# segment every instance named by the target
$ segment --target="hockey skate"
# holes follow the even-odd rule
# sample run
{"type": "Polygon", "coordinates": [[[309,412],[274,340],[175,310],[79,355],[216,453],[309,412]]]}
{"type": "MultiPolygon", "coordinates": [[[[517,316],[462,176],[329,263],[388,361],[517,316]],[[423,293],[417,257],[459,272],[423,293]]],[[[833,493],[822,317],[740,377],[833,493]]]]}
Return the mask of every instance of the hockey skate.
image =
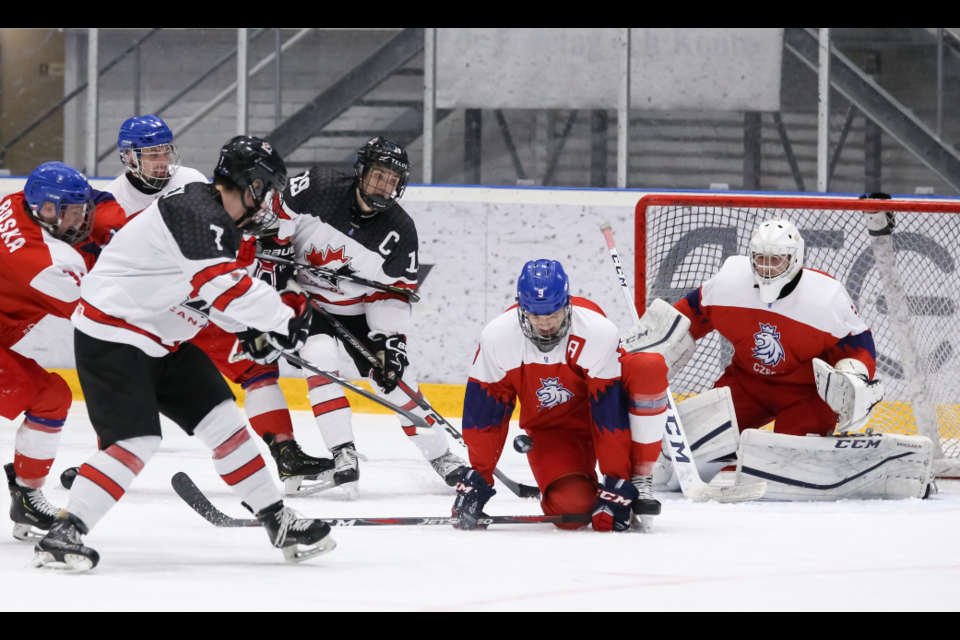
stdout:
{"type": "Polygon", "coordinates": [[[48,534],[35,545],[35,556],[30,567],[77,572],[91,571],[99,562],[99,555],[94,549],[84,546],[81,539],[81,534],[88,533],[85,525],[75,516],[62,512],[64,516],[55,520],[48,534]]]}
{"type": "Polygon", "coordinates": [[[632,506],[633,516],[631,520],[631,530],[643,533],[649,532],[652,526],[653,518],[661,514],[661,503],[654,498],[652,490],[652,476],[633,476],[632,482],[639,492],[639,498],[635,500],[632,506]]]}
{"type": "Polygon", "coordinates": [[[356,451],[354,443],[350,442],[333,448],[335,464],[335,470],[333,478],[336,486],[343,488],[350,500],[359,498],[359,455],[356,451]]]}
{"type": "Polygon", "coordinates": [[[33,529],[44,532],[48,531],[54,523],[59,509],[48,502],[41,490],[22,486],[18,483],[14,469],[14,465],[11,463],[4,466],[11,498],[10,517],[14,524],[13,531],[14,538],[21,541],[37,540],[44,536],[33,529]]]}
{"type": "Polygon", "coordinates": [[[277,465],[279,477],[284,484],[286,496],[304,496],[328,490],[337,486],[334,477],[335,464],[332,459],[311,457],[305,454],[295,440],[289,440],[278,443],[272,434],[267,434],[263,437],[277,465]],[[304,481],[316,483],[304,485],[304,481]]]}
{"type": "Polygon", "coordinates": [[[453,487],[457,485],[467,467],[466,461],[448,451],[438,458],[430,461],[431,465],[449,487],[453,487]]]}
{"type": "Polygon", "coordinates": [[[335,550],[336,542],[332,539],[330,526],[323,521],[299,517],[295,511],[283,506],[281,501],[256,514],[257,520],[262,523],[275,547],[281,549],[287,562],[302,562],[335,550]]]}

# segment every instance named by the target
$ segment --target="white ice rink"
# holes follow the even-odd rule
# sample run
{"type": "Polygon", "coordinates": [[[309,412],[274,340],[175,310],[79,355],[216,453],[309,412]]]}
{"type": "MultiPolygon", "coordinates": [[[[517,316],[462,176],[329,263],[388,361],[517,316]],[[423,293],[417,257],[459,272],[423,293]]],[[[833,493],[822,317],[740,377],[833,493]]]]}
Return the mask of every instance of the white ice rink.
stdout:
{"type": "MultiPolygon", "coordinates": [[[[472,534],[443,527],[335,529],[336,551],[301,566],[285,563],[260,529],[216,530],[188,508],[169,488],[174,472],[187,471],[218,506],[237,518],[247,515],[216,473],[204,447],[165,422],[165,444],[125,497],[85,541],[101,554],[101,564],[91,574],[71,575],[25,569],[33,548],[12,538],[7,517],[0,518],[0,609],[5,610],[240,610],[317,611],[418,610],[772,610],[960,610],[960,483],[940,483],[941,493],[926,501],[813,504],[694,504],[676,495],[660,495],[664,511],[651,534],[598,534],[591,531],[562,532],[545,525],[502,527],[472,534]]],[[[454,496],[401,433],[393,416],[356,415],[357,448],[371,459],[362,465],[361,500],[349,503],[339,490],[288,502],[305,514],[321,517],[446,516],[454,496]]],[[[95,451],[95,438],[82,403],[76,404],[65,430],[63,445],[46,492],[52,503],[65,506],[68,496],[56,480],[64,468],[81,464],[95,451]]],[[[490,514],[540,514],[537,502],[519,500],[502,487],[486,509],[490,514]]],[[[310,413],[294,414],[299,439],[309,453],[324,452],[310,413]]],[[[510,448],[500,468],[519,480],[532,480],[524,459],[510,448]]],[[[14,424],[0,420],[0,460],[12,460],[14,424]]],[[[0,501],[4,515],[10,504],[5,490],[0,501]]]]}

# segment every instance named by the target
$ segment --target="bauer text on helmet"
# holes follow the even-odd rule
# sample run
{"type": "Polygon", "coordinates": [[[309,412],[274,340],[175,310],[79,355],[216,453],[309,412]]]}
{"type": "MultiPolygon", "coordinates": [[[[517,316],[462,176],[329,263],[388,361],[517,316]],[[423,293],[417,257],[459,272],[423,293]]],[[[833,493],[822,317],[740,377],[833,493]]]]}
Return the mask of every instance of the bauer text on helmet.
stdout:
{"type": "Polygon", "coordinates": [[[768,305],[779,299],[785,287],[799,275],[803,267],[804,251],[804,242],[798,230],[791,222],[778,218],[762,223],[753,233],[749,248],[754,279],[762,301],[768,305]]]}
{"type": "Polygon", "coordinates": [[[74,246],[86,239],[93,229],[95,210],[92,190],[86,179],[77,169],[60,162],[47,162],[38,167],[29,175],[24,188],[24,194],[30,209],[29,214],[37,223],[54,237],[74,246]]]}
{"type": "Polygon", "coordinates": [[[519,322],[525,336],[545,354],[555,348],[568,333],[572,318],[570,303],[569,280],[559,262],[551,260],[538,260],[529,262],[524,266],[518,281],[517,297],[519,322]]]}
{"type": "Polygon", "coordinates": [[[125,121],[121,126],[118,138],[118,145],[121,161],[131,174],[140,180],[148,187],[159,190],[163,189],[180,168],[180,158],[173,140],[173,133],[163,120],[156,116],[147,115],[134,117],[125,121]]]}

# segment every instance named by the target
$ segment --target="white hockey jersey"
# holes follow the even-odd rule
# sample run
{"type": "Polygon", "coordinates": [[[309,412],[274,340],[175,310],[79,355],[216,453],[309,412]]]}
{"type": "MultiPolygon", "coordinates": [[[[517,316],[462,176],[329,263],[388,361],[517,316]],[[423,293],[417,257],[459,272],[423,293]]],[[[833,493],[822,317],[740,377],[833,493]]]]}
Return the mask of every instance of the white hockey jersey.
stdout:
{"type": "Polygon", "coordinates": [[[104,189],[113,195],[126,212],[128,218],[139,214],[162,196],[190,183],[199,182],[208,183],[208,179],[200,171],[187,167],[181,167],[162,190],[151,193],[142,192],[133,184],[126,173],[118,177],[104,189]]]}
{"type": "MultiPolygon", "coordinates": [[[[356,205],[356,178],[329,169],[315,167],[291,180],[284,194],[284,212],[289,219],[280,223],[280,240],[289,239],[294,248],[294,259],[298,262],[412,291],[416,289],[419,267],[417,231],[412,219],[398,204],[359,227],[351,223],[351,212],[356,205]]],[[[405,332],[411,310],[409,302],[401,295],[382,292],[334,277],[318,278],[298,269],[298,284],[332,314],[346,316],[366,315],[372,334],[392,335],[405,332]]]]}
{"type": "Polygon", "coordinates": [[[277,292],[266,283],[252,278],[236,261],[242,235],[220,203],[219,195],[213,185],[193,183],[167,194],[126,225],[103,251],[95,267],[82,281],[80,302],[72,318],[77,329],[97,339],[133,345],[153,357],[162,357],[193,337],[212,320],[227,331],[234,332],[251,327],[264,331],[284,332],[294,312],[282,303],[277,292]]]}

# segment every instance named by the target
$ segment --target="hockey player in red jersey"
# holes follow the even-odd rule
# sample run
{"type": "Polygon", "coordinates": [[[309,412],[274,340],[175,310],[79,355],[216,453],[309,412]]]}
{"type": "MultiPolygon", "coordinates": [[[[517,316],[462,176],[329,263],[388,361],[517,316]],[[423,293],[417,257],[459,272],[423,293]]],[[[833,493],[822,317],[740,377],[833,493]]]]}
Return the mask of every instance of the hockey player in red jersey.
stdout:
{"type": "MultiPolygon", "coordinates": [[[[673,376],[693,354],[696,342],[716,330],[734,346],[733,360],[708,394],[716,397],[719,408],[730,397],[738,430],[758,429],[775,420],[775,433],[803,436],[808,435],[826,436],[836,431],[856,430],[866,422],[870,411],[882,398],[882,386],[874,379],[876,359],[873,337],[842,284],[822,272],[803,268],[804,242],[795,225],[775,217],[754,231],[747,256],[730,256],[717,275],[671,307],[657,300],[633,330],[624,336],[624,349],[634,351],[639,336],[655,325],[669,325],[675,316],[689,324],[689,331],[662,341],[661,348],[673,376]],[[834,373],[832,388],[827,389],[826,378],[834,373]]],[[[719,455],[712,473],[705,473],[699,457],[697,464],[705,481],[736,458],[723,458],[737,452],[737,434],[698,433],[698,422],[683,419],[694,453],[704,457],[697,444],[711,451],[707,458],[719,455]],[[698,436],[724,442],[715,448],[698,436]]],[[[683,418],[684,401],[677,408],[683,418]]]]}
{"type": "MultiPolygon", "coordinates": [[[[462,529],[474,529],[486,503],[495,493],[493,471],[501,455],[517,399],[521,405],[520,426],[533,441],[527,456],[542,495],[542,508],[546,515],[593,513],[593,528],[599,531],[626,531],[635,521],[632,514],[641,515],[643,530],[661,509],[651,492],[651,473],[659,451],[667,414],[667,368],[660,354],[620,354],[618,328],[589,300],[570,296],[568,279],[558,261],[540,260],[525,265],[518,281],[518,304],[485,327],[468,381],[462,425],[472,467],[462,478],[454,508],[462,529]],[[603,477],[598,481],[595,470],[598,463],[603,477]]],[[[557,527],[573,529],[584,526],[564,524],[557,527]]]]}
{"type": "Polygon", "coordinates": [[[80,172],[62,163],[52,162],[41,165],[30,174],[23,190],[0,200],[0,389],[0,415],[10,420],[25,414],[16,436],[14,463],[4,466],[12,499],[10,516],[14,523],[14,537],[23,540],[32,536],[32,529],[48,530],[57,511],[41,493],[58,448],[62,429],[72,402],[72,394],[66,382],[57,374],[48,372],[32,360],[11,350],[46,315],[64,318],[71,316],[80,297],[80,282],[100,249],[125,222],[125,214],[110,194],[93,190],[80,172]]]}

